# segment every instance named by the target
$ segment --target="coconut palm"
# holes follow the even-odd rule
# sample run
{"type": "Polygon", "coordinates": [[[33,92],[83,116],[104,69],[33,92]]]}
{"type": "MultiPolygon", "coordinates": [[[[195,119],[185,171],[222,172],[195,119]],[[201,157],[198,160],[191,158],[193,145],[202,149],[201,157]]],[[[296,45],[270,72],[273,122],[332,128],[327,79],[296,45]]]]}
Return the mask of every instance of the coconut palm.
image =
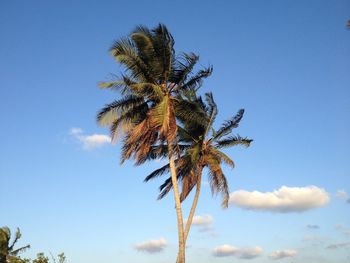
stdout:
{"type": "Polygon", "coordinates": [[[9,228],[7,227],[4,227],[0,228],[0,263],[9,263],[11,258],[16,258],[20,253],[25,251],[26,249],[30,248],[30,244],[19,248],[15,248],[15,246],[18,241],[21,237],[22,236],[19,228],[17,228],[17,230],[13,239],[10,243],[11,237],[11,232],[9,228]]]}
{"type": "MultiPolygon", "coordinates": [[[[214,130],[213,126],[217,113],[217,106],[214,101],[212,93],[205,94],[207,104],[203,103],[202,98],[196,99],[198,104],[206,117],[199,122],[184,122],[183,128],[179,127],[178,137],[181,156],[175,160],[177,167],[177,178],[182,184],[182,191],[180,197],[181,202],[185,199],[191,191],[196,185],[196,191],[188,219],[186,225],[184,236],[185,243],[186,242],[200,193],[202,172],[205,167],[208,171],[208,177],[211,188],[212,194],[222,193],[223,198],[222,205],[225,209],[228,206],[229,192],[227,181],[221,166],[223,162],[234,169],[234,161],[222,151],[222,149],[238,145],[242,145],[247,147],[251,144],[252,140],[236,135],[237,136],[230,135],[233,129],[238,127],[244,113],[243,109],[239,110],[235,116],[221,125],[218,130],[214,130]]],[[[153,172],[145,178],[146,182],[169,172],[169,163],[153,172]]],[[[169,177],[160,187],[160,192],[159,199],[163,198],[173,187],[172,181],[169,177]]],[[[167,152],[154,148],[154,153],[148,157],[151,159],[158,158],[165,156],[167,152]]]]}
{"type": "Polygon", "coordinates": [[[133,157],[137,164],[141,164],[150,153],[154,145],[160,145],[166,143],[175,202],[178,226],[178,232],[180,263],[185,262],[185,251],[182,213],[174,157],[176,145],[177,127],[176,118],[195,120],[198,116],[197,104],[182,99],[185,93],[191,90],[196,90],[201,86],[203,79],[209,76],[212,71],[211,67],[200,70],[195,74],[191,72],[198,61],[199,57],[193,53],[176,56],[174,49],[174,39],[163,24],[151,30],[142,26],[137,27],[128,38],[121,39],[115,42],[110,51],[112,55],[119,63],[125,67],[125,74],[115,80],[100,83],[100,87],[119,90],[122,98],[107,105],[98,112],[97,119],[101,125],[109,126],[114,141],[120,133],[124,134],[121,162],[133,157]]]}

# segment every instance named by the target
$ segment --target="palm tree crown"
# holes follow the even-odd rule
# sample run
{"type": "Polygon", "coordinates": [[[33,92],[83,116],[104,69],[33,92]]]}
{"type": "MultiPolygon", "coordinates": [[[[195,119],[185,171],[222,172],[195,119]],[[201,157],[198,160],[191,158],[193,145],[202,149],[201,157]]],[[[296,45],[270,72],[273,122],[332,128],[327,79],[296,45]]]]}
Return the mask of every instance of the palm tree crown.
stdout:
{"type": "MultiPolygon", "coordinates": [[[[247,147],[251,144],[252,140],[236,135],[230,135],[233,129],[238,127],[244,113],[243,109],[239,110],[235,116],[221,125],[218,130],[214,130],[213,125],[218,111],[212,93],[208,93],[204,95],[207,103],[205,104],[201,98],[195,99],[205,116],[201,121],[184,122],[183,128],[179,127],[179,148],[181,152],[181,157],[176,160],[178,173],[177,174],[178,178],[182,183],[181,202],[185,199],[193,188],[198,182],[204,168],[208,168],[208,177],[212,193],[222,193],[223,196],[222,207],[228,207],[229,191],[227,181],[220,164],[224,163],[234,168],[234,161],[223,152],[222,149],[238,145],[242,145],[247,147]]],[[[153,172],[145,178],[145,182],[149,180],[169,172],[169,163],[153,172]]],[[[161,186],[159,198],[163,198],[172,188],[172,183],[169,177],[161,186]]],[[[166,152],[161,152],[154,149],[156,153],[148,158],[158,158],[166,155],[166,152]]]]}
{"type": "Polygon", "coordinates": [[[196,106],[189,102],[182,100],[182,95],[189,90],[196,90],[201,86],[203,79],[209,76],[212,71],[211,67],[200,70],[195,74],[192,73],[193,69],[198,61],[199,57],[192,53],[176,56],[174,49],[174,39],[162,23],[153,30],[140,26],[131,33],[130,37],[116,41],[111,50],[112,56],[126,68],[126,72],[117,80],[99,83],[101,88],[117,89],[121,92],[122,98],[107,105],[98,112],[97,120],[102,125],[109,126],[114,140],[121,129],[125,135],[122,157],[122,161],[132,157],[138,160],[148,153],[151,145],[159,141],[169,140],[174,141],[177,131],[175,116],[196,118],[196,110],[192,110],[196,106]]]}

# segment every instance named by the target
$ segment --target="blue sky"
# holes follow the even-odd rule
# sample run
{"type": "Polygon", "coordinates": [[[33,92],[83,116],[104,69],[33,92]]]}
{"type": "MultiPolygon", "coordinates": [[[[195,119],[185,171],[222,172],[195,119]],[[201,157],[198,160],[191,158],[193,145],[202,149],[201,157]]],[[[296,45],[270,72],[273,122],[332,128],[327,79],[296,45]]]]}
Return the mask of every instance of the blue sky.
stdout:
{"type": "MultiPolygon", "coordinates": [[[[205,82],[202,92],[212,91],[219,106],[218,124],[244,107],[246,112],[237,133],[255,139],[249,149],[236,148],[226,151],[236,162],[236,169],[224,168],[232,194],[231,206],[225,210],[220,209],[221,198],[212,198],[204,176],[204,184],[197,211],[197,222],[189,236],[187,256],[189,262],[280,262],[317,263],[348,262],[350,255],[350,204],[346,202],[350,194],[350,138],[350,89],[350,32],[345,25],[350,16],[350,1],[342,1],[211,1],[4,1],[0,2],[0,85],[1,89],[0,208],[0,226],[8,225],[12,230],[19,226],[23,232],[22,244],[30,243],[33,247],[23,255],[32,257],[39,251],[57,253],[64,251],[71,263],[114,262],[174,262],[177,247],[176,220],[172,195],[161,201],[156,201],[157,189],[162,180],[146,184],[142,182],[145,175],[162,164],[157,161],[137,168],[130,162],[119,165],[120,143],[112,146],[105,142],[109,132],[95,123],[95,115],[100,107],[118,97],[112,92],[98,90],[97,83],[122,70],[107,53],[114,40],[127,35],[136,25],[156,26],[160,22],[165,23],[175,38],[177,51],[191,51],[200,54],[202,65],[214,64],[214,74],[205,82]],[[161,251],[150,254],[146,249],[153,246],[161,251]]],[[[188,200],[183,207],[187,212],[190,204],[188,200]]]]}

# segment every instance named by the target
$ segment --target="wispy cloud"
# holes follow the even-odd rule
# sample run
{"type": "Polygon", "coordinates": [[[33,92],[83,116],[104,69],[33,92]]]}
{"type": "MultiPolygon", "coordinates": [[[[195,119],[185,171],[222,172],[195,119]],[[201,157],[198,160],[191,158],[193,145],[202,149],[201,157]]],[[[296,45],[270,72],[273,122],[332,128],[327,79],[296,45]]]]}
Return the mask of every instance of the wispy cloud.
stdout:
{"type": "Polygon", "coordinates": [[[341,224],[337,224],[335,227],[338,231],[345,235],[350,236],[350,228],[347,227],[341,224]]]}
{"type": "Polygon", "coordinates": [[[148,240],[134,245],[134,247],[136,250],[145,252],[153,254],[154,253],[158,253],[164,250],[167,245],[167,241],[163,238],[158,238],[160,239],[152,240],[148,240]]]}
{"type": "Polygon", "coordinates": [[[305,241],[319,241],[323,240],[323,237],[319,236],[311,235],[305,235],[302,240],[305,241]]]}
{"type": "MultiPolygon", "coordinates": [[[[209,234],[209,235],[213,237],[217,236],[217,234],[212,224],[214,220],[212,216],[208,214],[204,215],[197,215],[193,217],[192,224],[193,226],[197,226],[199,231],[204,233],[204,232],[209,234]]],[[[187,218],[185,221],[186,224],[187,220],[187,218]]]]}
{"type": "Polygon", "coordinates": [[[347,243],[340,243],[332,244],[326,247],[328,249],[336,249],[350,247],[350,242],[345,242],[347,243]]]}
{"type": "Polygon", "coordinates": [[[107,135],[101,134],[97,134],[85,135],[82,129],[80,128],[71,128],[69,133],[72,137],[73,138],[82,145],[83,149],[87,150],[91,150],[97,148],[107,145],[111,143],[111,138],[107,135]]]}
{"type": "Polygon", "coordinates": [[[213,254],[214,256],[219,257],[227,257],[232,256],[243,259],[251,259],[255,258],[259,256],[263,253],[263,249],[262,248],[257,246],[256,247],[242,248],[238,248],[230,245],[224,244],[226,245],[219,246],[214,249],[213,254]]]}
{"type": "Polygon", "coordinates": [[[281,259],[289,257],[293,257],[297,255],[297,251],[295,250],[287,249],[285,250],[279,250],[275,251],[270,254],[269,253],[269,258],[275,260],[281,259]]]}
{"type": "Polygon", "coordinates": [[[320,226],[316,225],[308,224],[306,227],[309,229],[314,229],[312,230],[320,229],[320,226]]]}
{"type": "Polygon", "coordinates": [[[337,190],[336,195],[339,198],[345,201],[346,201],[346,203],[350,204],[350,200],[349,195],[345,190],[337,190]]]}
{"type": "Polygon", "coordinates": [[[343,200],[347,200],[349,197],[349,196],[345,190],[337,190],[336,195],[337,197],[343,199],[343,200]]]}
{"type": "Polygon", "coordinates": [[[238,190],[230,194],[230,203],[247,210],[252,210],[276,212],[282,213],[295,212],[302,212],[311,209],[324,206],[330,201],[329,194],[323,189],[315,186],[301,187],[292,187],[282,186],[281,188],[272,192],[266,192],[238,190]]]}

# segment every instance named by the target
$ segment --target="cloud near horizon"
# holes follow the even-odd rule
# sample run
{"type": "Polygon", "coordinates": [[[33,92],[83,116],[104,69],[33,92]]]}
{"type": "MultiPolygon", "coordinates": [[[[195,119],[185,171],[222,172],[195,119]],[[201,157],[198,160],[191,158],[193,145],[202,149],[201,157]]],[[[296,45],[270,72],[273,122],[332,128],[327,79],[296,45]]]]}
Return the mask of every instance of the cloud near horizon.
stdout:
{"type": "Polygon", "coordinates": [[[326,247],[328,249],[334,249],[345,248],[350,247],[350,242],[345,242],[347,243],[340,243],[332,244],[326,247]]]}
{"type": "Polygon", "coordinates": [[[80,128],[71,128],[69,134],[77,141],[82,145],[83,149],[87,150],[91,150],[97,148],[107,145],[111,143],[111,139],[110,136],[102,134],[98,134],[86,135],[83,134],[83,130],[80,128]]]}
{"type": "Polygon", "coordinates": [[[350,228],[347,227],[341,224],[337,224],[335,227],[338,231],[347,236],[350,236],[350,228]]]}
{"type": "Polygon", "coordinates": [[[263,251],[264,250],[260,247],[256,246],[256,247],[243,248],[239,248],[229,245],[226,244],[221,246],[216,247],[213,251],[213,255],[217,257],[227,257],[232,256],[243,259],[252,259],[257,257],[261,255],[263,251]]]}
{"type": "Polygon", "coordinates": [[[308,224],[306,227],[309,229],[320,229],[320,226],[316,225],[308,224]]]}
{"type": "Polygon", "coordinates": [[[154,253],[158,253],[164,250],[167,245],[167,243],[166,239],[161,237],[161,238],[154,240],[148,240],[134,245],[134,248],[139,251],[145,252],[153,254],[154,253]]]}
{"type": "Polygon", "coordinates": [[[279,250],[272,252],[269,256],[270,259],[277,260],[289,257],[293,257],[297,255],[297,251],[289,249],[285,249],[287,250],[279,250]]]}
{"type": "Polygon", "coordinates": [[[329,194],[323,189],[315,186],[299,187],[291,187],[283,186],[272,192],[266,192],[238,190],[230,194],[229,203],[244,209],[250,210],[276,212],[279,213],[302,212],[315,208],[325,206],[330,200],[329,194]]]}

